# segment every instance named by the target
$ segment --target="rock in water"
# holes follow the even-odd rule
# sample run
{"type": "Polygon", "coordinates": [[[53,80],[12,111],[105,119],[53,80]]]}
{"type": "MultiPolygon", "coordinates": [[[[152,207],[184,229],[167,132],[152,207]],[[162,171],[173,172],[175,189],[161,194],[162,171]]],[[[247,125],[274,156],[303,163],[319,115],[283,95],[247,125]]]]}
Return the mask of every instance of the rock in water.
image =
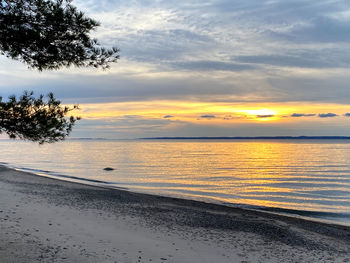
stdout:
{"type": "Polygon", "coordinates": [[[114,169],[115,168],[107,167],[102,170],[109,171],[113,171],[114,169]]]}

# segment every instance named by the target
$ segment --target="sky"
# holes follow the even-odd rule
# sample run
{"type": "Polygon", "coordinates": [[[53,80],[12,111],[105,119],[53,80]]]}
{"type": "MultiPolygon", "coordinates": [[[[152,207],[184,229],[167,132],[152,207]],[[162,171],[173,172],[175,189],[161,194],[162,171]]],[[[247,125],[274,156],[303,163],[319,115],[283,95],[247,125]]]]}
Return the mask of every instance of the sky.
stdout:
{"type": "Polygon", "coordinates": [[[89,16],[99,21],[101,25],[93,35],[106,47],[118,46],[121,59],[108,70],[73,68],[40,72],[29,69],[19,62],[0,57],[0,94],[4,97],[14,94],[19,95],[25,90],[32,90],[37,94],[53,92],[65,105],[80,104],[80,110],[74,114],[82,117],[72,133],[72,137],[98,137],[120,139],[166,136],[249,136],[350,135],[350,0],[214,0],[210,1],[200,0],[130,0],[126,1],[108,0],[76,0],[72,3],[89,16]]]}

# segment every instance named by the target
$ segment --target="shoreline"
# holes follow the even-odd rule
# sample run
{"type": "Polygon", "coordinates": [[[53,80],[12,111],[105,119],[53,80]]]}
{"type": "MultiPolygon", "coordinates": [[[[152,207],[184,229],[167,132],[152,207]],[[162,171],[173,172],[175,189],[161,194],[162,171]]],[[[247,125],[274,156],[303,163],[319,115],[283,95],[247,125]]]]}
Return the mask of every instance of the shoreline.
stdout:
{"type": "MultiPolygon", "coordinates": [[[[94,180],[86,180],[86,183],[80,181],[83,179],[72,176],[66,176],[59,178],[63,175],[54,175],[35,173],[35,171],[27,171],[23,169],[9,167],[0,164],[0,169],[2,165],[3,166],[10,169],[21,172],[54,180],[61,182],[66,182],[80,185],[85,186],[89,186],[108,190],[117,191],[123,191],[132,194],[140,195],[140,198],[147,196],[155,198],[163,199],[171,201],[177,201],[184,204],[189,205],[193,205],[193,203],[198,203],[207,206],[211,207],[211,206],[223,208],[225,211],[225,208],[232,209],[236,209],[246,211],[250,211],[260,213],[264,215],[273,215],[295,219],[303,220],[327,225],[343,227],[348,227],[350,232],[350,223],[342,223],[342,222],[313,217],[305,216],[298,214],[283,212],[283,210],[291,210],[289,209],[281,209],[272,207],[250,208],[249,205],[241,204],[229,203],[225,203],[220,201],[214,202],[216,199],[201,200],[189,199],[178,197],[168,196],[149,193],[144,192],[140,191],[134,191],[128,188],[112,186],[112,187],[101,185],[106,183],[106,182],[94,180]],[[282,212],[274,211],[272,210],[282,210],[282,212]]],[[[301,213],[305,213],[310,212],[303,210],[294,210],[301,213]]]]}
{"type": "Polygon", "coordinates": [[[350,247],[350,227],[346,226],[310,221],[304,219],[251,210],[177,198],[165,197],[75,183],[14,170],[0,165],[0,229],[2,236],[0,240],[0,257],[12,263],[11,256],[17,258],[24,257],[23,252],[35,261],[41,258],[43,262],[82,262],[166,262],[295,262],[297,256],[300,262],[313,262],[317,258],[318,262],[348,262],[350,247]],[[28,244],[33,245],[32,250],[28,252],[28,244]],[[29,243],[22,244],[27,238],[29,243]]]}
{"type": "MultiPolygon", "coordinates": [[[[18,168],[4,163],[0,163],[0,165],[20,172],[29,173],[38,176],[60,181],[78,184],[107,189],[116,190],[126,191],[131,193],[135,193],[143,195],[148,195],[156,197],[161,197],[173,199],[179,199],[185,201],[190,201],[201,202],[209,205],[212,204],[220,206],[227,207],[234,209],[238,208],[239,209],[254,211],[263,213],[289,217],[309,221],[328,224],[332,225],[336,225],[350,227],[350,220],[345,222],[336,220],[319,217],[314,216],[314,217],[305,214],[330,214],[327,212],[312,211],[302,210],[296,210],[284,208],[271,207],[263,206],[258,206],[236,203],[230,203],[213,198],[201,199],[203,198],[194,199],[159,194],[134,190],[126,187],[112,186],[108,186],[108,182],[77,177],[68,175],[59,174],[55,174],[45,173],[48,171],[43,171],[34,169],[22,168],[18,168]]],[[[335,217],[331,212],[332,216],[330,217],[335,217]]]]}

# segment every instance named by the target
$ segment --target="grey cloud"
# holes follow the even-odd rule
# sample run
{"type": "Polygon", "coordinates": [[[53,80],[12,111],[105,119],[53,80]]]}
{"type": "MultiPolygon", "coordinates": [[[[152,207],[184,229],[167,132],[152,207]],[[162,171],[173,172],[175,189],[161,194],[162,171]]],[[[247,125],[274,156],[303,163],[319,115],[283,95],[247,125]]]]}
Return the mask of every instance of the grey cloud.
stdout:
{"type": "Polygon", "coordinates": [[[346,117],[350,117],[350,113],[345,113],[344,116],[346,117]]]}
{"type": "MultiPolygon", "coordinates": [[[[34,90],[36,95],[41,93],[46,94],[52,91],[63,103],[89,103],[135,101],[166,100],[197,100],[215,102],[264,102],[268,101],[275,102],[298,101],[303,102],[307,101],[316,102],[349,103],[350,90],[348,84],[350,79],[347,75],[324,78],[315,76],[311,78],[305,77],[274,76],[266,79],[264,86],[259,78],[255,79],[255,75],[250,75],[246,78],[238,76],[217,80],[214,73],[207,76],[186,76],[175,78],[170,77],[145,79],[137,76],[111,75],[95,76],[58,74],[53,72],[50,77],[30,80],[18,78],[22,84],[14,86],[1,87],[1,95],[5,98],[12,94],[20,95],[25,90],[34,90]]],[[[0,76],[0,82],[6,83],[6,78],[0,76]]]]}
{"type": "Polygon", "coordinates": [[[234,63],[229,62],[213,61],[189,61],[187,62],[177,62],[171,63],[171,66],[177,69],[182,70],[206,71],[211,71],[215,70],[220,71],[240,71],[257,69],[259,67],[246,64],[234,63]]]}
{"type": "MultiPolygon", "coordinates": [[[[154,7],[170,11],[174,16],[169,20],[174,20],[175,25],[161,27],[156,29],[140,30],[132,25],[124,25],[130,28],[130,33],[119,36],[115,33],[104,36],[104,40],[112,44],[118,43],[122,51],[122,56],[134,61],[153,63],[159,65],[164,69],[210,71],[208,70],[237,71],[257,69],[259,64],[265,64],[277,66],[290,66],[306,68],[348,67],[350,63],[350,58],[347,51],[343,49],[343,54],[335,54],[335,50],[324,49],[317,53],[313,47],[300,52],[300,48],[284,43],[280,43],[272,49],[264,50],[265,54],[255,54],[254,50],[258,50],[254,43],[262,41],[281,40],[289,40],[300,44],[307,43],[311,41],[332,42],[346,41],[350,39],[348,32],[350,22],[342,21],[330,18],[329,14],[349,9],[350,5],[348,1],[341,0],[335,2],[295,0],[258,1],[220,0],[203,4],[197,1],[166,1],[162,0],[155,3],[151,1],[135,1],[131,4],[126,4],[121,1],[115,2],[108,0],[103,0],[101,6],[110,8],[118,6],[128,8],[132,7],[145,9],[154,7]],[[245,35],[237,35],[224,28],[229,28],[232,23],[243,32],[254,35],[253,39],[245,39],[245,35]],[[226,62],[216,55],[219,50],[225,54],[236,54],[236,61],[226,62]],[[242,47],[237,47],[226,40],[236,38],[242,43],[247,43],[242,47]],[[193,61],[196,56],[204,54],[214,59],[193,61]],[[237,56],[242,51],[247,51],[244,56],[237,56]],[[280,31],[281,25],[289,29],[280,31]]],[[[95,1],[90,0],[86,7],[99,5],[95,1]]]]}
{"type": "Polygon", "coordinates": [[[329,68],[346,67],[350,66],[350,58],[344,50],[340,53],[336,50],[324,50],[319,52],[305,51],[299,52],[299,54],[283,55],[273,54],[275,55],[265,55],[243,56],[234,57],[233,59],[239,62],[246,63],[259,64],[263,64],[277,66],[286,67],[313,68],[329,68]]]}
{"type": "Polygon", "coordinates": [[[349,31],[350,25],[350,21],[342,21],[329,18],[325,17],[321,17],[314,20],[312,28],[307,28],[299,30],[293,33],[301,40],[309,41],[330,42],[346,42],[350,41],[350,36],[349,31]]]}
{"type": "Polygon", "coordinates": [[[294,0],[285,0],[267,1],[253,0],[247,1],[233,0],[221,0],[219,1],[215,1],[212,6],[221,12],[229,12],[227,13],[236,12],[243,13],[243,15],[250,15],[259,14],[259,16],[265,19],[268,18],[277,20],[282,18],[286,19],[291,18],[293,19],[303,17],[309,17],[316,14],[327,12],[332,12],[342,10],[347,4],[346,0],[337,1],[337,3],[331,2],[325,3],[325,1],[316,1],[294,0]]]}
{"type": "MultiPolygon", "coordinates": [[[[5,98],[12,94],[20,95],[25,90],[34,90],[36,95],[41,93],[46,94],[52,91],[64,103],[89,103],[135,101],[166,100],[197,100],[215,102],[285,102],[289,101],[300,102],[327,102],[348,104],[350,93],[348,85],[350,79],[347,74],[328,77],[319,76],[301,77],[280,76],[277,74],[265,76],[261,79],[252,74],[244,76],[230,76],[228,71],[222,74],[229,74],[223,78],[217,79],[215,73],[202,76],[185,74],[181,77],[145,78],[136,75],[108,74],[100,76],[76,75],[71,75],[52,72],[46,77],[29,79],[25,78],[21,79],[21,74],[17,76],[19,84],[1,87],[1,95],[5,98]]],[[[6,83],[7,76],[0,76],[0,83],[6,83]]]]}
{"type": "Polygon", "coordinates": [[[138,115],[122,115],[124,116],[120,117],[121,118],[130,120],[137,119],[137,120],[142,119],[142,116],[138,115]]]}
{"type": "Polygon", "coordinates": [[[183,122],[179,121],[171,121],[163,119],[156,119],[154,118],[148,119],[142,116],[132,115],[126,115],[124,116],[114,117],[110,118],[98,119],[83,119],[77,123],[73,130],[72,137],[92,137],[115,138],[124,138],[128,139],[152,136],[162,136],[166,133],[168,128],[171,123],[175,123],[179,126],[183,125],[183,122]]]}
{"type": "Polygon", "coordinates": [[[332,113],[322,113],[317,115],[321,118],[327,118],[336,117],[339,115],[332,113]]]}
{"type": "Polygon", "coordinates": [[[88,120],[83,119],[83,121],[77,123],[77,129],[82,125],[95,125],[96,127],[100,127],[104,129],[114,129],[119,130],[132,129],[136,129],[141,128],[144,130],[149,130],[161,128],[169,124],[168,120],[159,119],[155,118],[146,118],[142,116],[136,115],[125,115],[123,116],[119,116],[107,118],[99,119],[86,119],[88,120]]]}
{"type": "Polygon", "coordinates": [[[321,43],[331,43],[346,42],[350,41],[349,29],[350,25],[350,20],[338,20],[325,16],[325,14],[321,15],[317,16],[311,15],[312,19],[305,17],[303,18],[307,24],[299,26],[295,28],[289,32],[283,33],[275,32],[271,32],[271,36],[279,38],[293,42],[302,43],[318,42],[321,43]]]}
{"type": "Polygon", "coordinates": [[[290,116],[293,117],[311,117],[316,116],[316,114],[312,114],[298,113],[294,113],[290,116]]]}
{"type": "Polygon", "coordinates": [[[229,82],[222,80],[218,82],[215,78],[185,76],[178,78],[167,77],[161,78],[149,78],[145,79],[141,77],[135,76],[112,75],[112,74],[100,76],[89,76],[77,74],[73,76],[69,75],[62,75],[58,74],[57,76],[53,75],[47,79],[43,78],[32,83],[26,85],[15,87],[8,87],[8,89],[2,89],[2,94],[5,98],[14,93],[21,94],[23,90],[34,90],[37,95],[41,93],[46,94],[51,91],[60,99],[65,103],[87,103],[132,101],[167,100],[187,100],[185,99],[216,100],[222,98],[227,99],[230,94],[238,96],[247,92],[246,88],[239,88],[229,82]]]}
{"type": "Polygon", "coordinates": [[[260,10],[264,6],[263,1],[256,0],[246,1],[241,1],[233,0],[235,1],[225,0],[220,0],[222,1],[217,1],[213,2],[212,7],[213,8],[218,11],[223,12],[230,12],[228,13],[235,12],[246,12],[250,11],[251,12],[256,10],[260,10]]]}
{"type": "MultiPolygon", "coordinates": [[[[202,5],[195,1],[179,1],[175,4],[170,1],[157,1],[157,5],[140,1],[134,1],[132,5],[146,8],[153,6],[160,6],[165,10],[173,12],[178,26],[166,27],[148,30],[137,30],[130,25],[130,33],[121,35],[111,34],[103,39],[110,43],[118,43],[124,57],[136,61],[172,65],[175,69],[206,70],[228,70],[232,71],[247,70],[254,68],[250,65],[241,65],[237,63],[219,62],[215,65],[213,61],[192,62],[187,60],[188,57],[194,57],[198,54],[207,54],[214,57],[217,50],[234,54],[240,53],[234,45],[227,45],[226,39],[232,38],[231,32],[221,30],[216,32],[217,28],[229,28],[233,22],[243,31],[250,32],[253,28],[258,28],[253,32],[257,38],[261,35],[269,35],[270,31],[278,37],[283,39],[294,38],[302,43],[304,35],[309,36],[309,31],[320,27],[320,32],[324,32],[323,27],[328,25],[330,19],[335,28],[339,27],[339,22],[325,17],[326,13],[344,10],[345,1],[340,1],[336,3],[318,3],[311,1],[294,1],[290,0],[269,2],[256,0],[243,2],[239,1],[220,0],[202,5]],[[293,24],[295,21],[311,23],[311,26],[295,26],[289,32],[280,33],[277,29],[282,24],[293,24]],[[206,14],[205,18],[201,18],[202,14],[206,14]],[[237,17],[237,21],[232,17],[237,17]],[[315,17],[310,21],[310,17],[315,17]],[[298,31],[308,31],[303,33],[298,31]]],[[[247,43],[248,50],[253,54],[241,57],[238,62],[261,63],[276,65],[291,65],[303,67],[327,67],[327,60],[319,63],[319,59],[315,60],[311,57],[276,54],[257,56],[252,51],[252,43],[247,43]]],[[[282,52],[287,52],[291,47],[282,47],[282,52]]],[[[271,52],[280,53],[280,48],[271,52]]],[[[243,38],[239,41],[252,41],[243,38]]],[[[350,27],[344,25],[344,30],[350,27]]],[[[349,35],[346,30],[343,35],[349,35]]],[[[109,1],[102,2],[110,4],[109,1]]],[[[327,29],[325,34],[329,35],[327,29]]]]}
{"type": "Polygon", "coordinates": [[[245,115],[237,115],[233,116],[231,115],[227,115],[223,117],[224,120],[228,120],[241,119],[245,119],[248,117],[245,115]]]}
{"type": "Polygon", "coordinates": [[[163,116],[163,118],[168,119],[169,118],[173,118],[175,116],[171,115],[167,115],[163,116]]]}
{"type": "Polygon", "coordinates": [[[325,77],[321,76],[305,77],[274,76],[268,80],[271,86],[275,88],[274,94],[276,95],[275,101],[299,101],[322,102],[326,102],[348,104],[349,102],[350,91],[348,85],[350,79],[346,74],[340,75],[325,77]]]}
{"type": "Polygon", "coordinates": [[[217,117],[214,115],[201,115],[200,118],[209,119],[213,119],[217,117]]]}
{"type": "Polygon", "coordinates": [[[143,30],[120,37],[112,38],[107,41],[113,43],[117,42],[124,56],[131,60],[150,63],[154,62],[154,63],[174,61],[178,60],[185,55],[193,55],[195,52],[200,51],[204,52],[206,51],[210,53],[215,46],[215,41],[207,35],[203,35],[192,31],[180,29],[176,29],[172,30],[143,30]]]}

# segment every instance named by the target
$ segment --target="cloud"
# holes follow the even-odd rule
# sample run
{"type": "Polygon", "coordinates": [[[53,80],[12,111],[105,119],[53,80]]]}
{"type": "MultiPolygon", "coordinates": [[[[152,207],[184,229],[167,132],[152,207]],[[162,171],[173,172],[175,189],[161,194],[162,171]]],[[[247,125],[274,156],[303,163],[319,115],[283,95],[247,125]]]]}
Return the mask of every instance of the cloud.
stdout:
{"type": "Polygon", "coordinates": [[[200,118],[207,119],[213,119],[217,117],[214,115],[201,115],[200,118]]]}
{"type": "Polygon", "coordinates": [[[198,61],[180,62],[176,62],[171,64],[172,67],[179,70],[184,70],[205,71],[214,71],[212,70],[221,71],[236,71],[253,70],[259,68],[256,66],[246,64],[234,63],[230,62],[214,61],[208,61],[204,60],[202,61],[198,61]]]}
{"type": "Polygon", "coordinates": [[[283,67],[313,68],[317,69],[346,67],[350,66],[350,58],[344,50],[340,50],[336,48],[328,49],[330,48],[319,51],[314,51],[308,50],[307,52],[304,50],[294,51],[290,51],[290,55],[278,54],[255,55],[245,56],[239,56],[231,58],[235,61],[243,63],[258,64],[269,65],[283,67]]]}
{"type": "Polygon", "coordinates": [[[233,115],[235,116],[230,115],[226,115],[222,118],[225,120],[234,120],[241,119],[245,119],[248,117],[245,115],[233,115]]]}
{"type": "Polygon", "coordinates": [[[345,113],[344,116],[346,117],[350,117],[350,113],[345,113]]]}
{"type": "Polygon", "coordinates": [[[128,60],[151,63],[162,63],[166,64],[170,62],[182,61],[187,62],[183,57],[196,55],[199,51],[204,52],[206,51],[210,53],[213,49],[216,42],[207,35],[202,35],[189,30],[179,29],[153,29],[151,30],[138,30],[134,33],[130,33],[119,37],[116,36],[114,41],[118,43],[123,55],[127,57],[128,60]]]}
{"type": "Polygon", "coordinates": [[[160,136],[166,134],[168,130],[174,129],[178,126],[184,125],[184,123],[180,121],[171,121],[163,119],[155,118],[148,118],[144,116],[138,115],[123,115],[121,116],[112,117],[104,118],[84,118],[78,122],[73,130],[72,137],[93,137],[116,138],[135,138],[147,136],[151,134],[155,136],[160,136]]]}
{"type": "Polygon", "coordinates": [[[175,116],[171,115],[166,115],[162,117],[166,119],[169,118],[173,118],[175,116]]]}
{"type": "Polygon", "coordinates": [[[350,90],[348,86],[350,79],[348,74],[349,70],[331,71],[333,70],[315,71],[311,72],[309,76],[298,75],[298,71],[292,75],[287,73],[282,76],[271,76],[268,80],[271,86],[275,88],[275,92],[270,92],[276,95],[276,101],[298,101],[321,102],[335,103],[348,104],[348,96],[350,96],[350,90]],[[277,94],[281,94],[278,97],[277,94]]]}
{"type": "Polygon", "coordinates": [[[334,113],[322,113],[320,114],[317,115],[321,118],[324,118],[337,117],[338,115],[334,113]]]}
{"type": "Polygon", "coordinates": [[[340,42],[346,42],[350,41],[350,35],[348,34],[350,25],[350,20],[340,20],[325,16],[324,12],[322,16],[313,16],[309,22],[309,23],[302,27],[297,28],[284,36],[292,41],[313,42],[335,43],[340,42]]]}
{"type": "Polygon", "coordinates": [[[316,116],[316,114],[312,114],[298,113],[293,113],[293,114],[289,116],[294,117],[311,117],[316,116]]]}

